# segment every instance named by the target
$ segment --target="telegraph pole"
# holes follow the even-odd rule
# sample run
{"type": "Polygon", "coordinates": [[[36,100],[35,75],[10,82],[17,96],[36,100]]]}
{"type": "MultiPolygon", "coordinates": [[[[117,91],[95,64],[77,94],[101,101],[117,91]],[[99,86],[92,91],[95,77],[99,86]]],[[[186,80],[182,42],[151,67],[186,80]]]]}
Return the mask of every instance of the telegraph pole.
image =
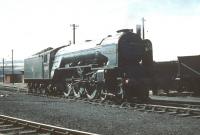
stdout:
{"type": "Polygon", "coordinates": [[[3,67],[2,65],[3,73],[3,84],[4,82],[4,73],[5,75],[4,70],[4,57],[3,59],[3,67]]]}
{"type": "Polygon", "coordinates": [[[79,26],[75,24],[72,24],[69,26],[73,27],[73,44],[75,44],[75,29],[79,26]]]}
{"type": "Polygon", "coordinates": [[[13,85],[14,83],[14,72],[13,59],[13,48],[12,50],[12,80],[11,78],[13,85]]]}
{"type": "Polygon", "coordinates": [[[143,16],[142,20],[142,24],[143,32],[143,41],[145,38],[145,33],[144,26],[144,22],[145,20],[143,16]]]}

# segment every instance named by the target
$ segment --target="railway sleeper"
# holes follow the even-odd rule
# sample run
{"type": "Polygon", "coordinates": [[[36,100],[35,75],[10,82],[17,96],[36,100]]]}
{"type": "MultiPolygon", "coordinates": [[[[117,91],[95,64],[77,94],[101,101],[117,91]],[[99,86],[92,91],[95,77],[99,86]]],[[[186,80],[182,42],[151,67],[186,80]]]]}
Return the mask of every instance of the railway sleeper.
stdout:
{"type": "Polygon", "coordinates": [[[185,113],[186,114],[183,113],[181,114],[177,114],[177,116],[186,117],[191,116],[191,114],[185,113]]]}
{"type": "Polygon", "coordinates": [[[195,116],[190,116],[194,118],[200,119],[200,115],[193,115],[195,116]]]}
{"type": "Polygon", "coordinates": [[[20,135],[27,134],[25,135],[30,134],[36,134],[37,132],[37,130],[33,130],[35,129],[31,130],[24,130],[19,132],[20,135]]]}
{"type": "Polygon", "coordinates": [[[158,111],[154,111],[154,112],[159,113],[166,113],[166,111],[162,110],[158,111]]]}
{"type": "Polygon", "coordinates": [[[131,105],[131,104],[127,102],[123,102],[120,106],[120,108],[125,108],[129,107],[130,109],[131,105]]]}
{"type": "Polygon", "coordinates": [[[167,112],[167,108],[156,108],[155,107],[154,112],[159,113],[166,113],[167,112]]]}
{"type": "Polygon", "coordinates": [[[183,114],[183,113],[182,109],[176,108],[177,107],[173,108],[175,107],[167,109],[168,111],[167,110],[168,114],[172,115],[183,114]]]}
{"type": "Polygon", "coordinates": [[[0,125],[0,129],[4,128],[5,129],[6,128],[13,127],[13,124],[7,124],[3,125],[0,125]]]}
{"type": "Polygon", "coordinates": [[[194,115],[195,116],[200,116],[200,110],[198,109],[192,109],[191,111],[190,109],[190,114],[194,115]]]}
{"type": "Polygon", "coordinates": [[[179,110],[181,111],[177,110],[181,113],[176,115],[183,117],[187,117],[192,115],[191,112],[191,110],[187,109],[189,110],[179,110]]]}
{"type": "Polygon", "coordinates": [[[145,111],[146,110],[146,106],[141,106],[143,107],[139,107],[135,110],[140,111],[145,111]]]}
{"type": "Polygon", "coordinates": [[[151,106],[147,106],[146,108],[147,110],[145,111],[150,112],[154,112],[156,108],[157,107],[151,106]]]}
{"type": "Polygon", "coordinates": [[[10,128],[0,129],[0,133],[4,133],[13,132],[18,132],[19,130],[23,130],[25,128],[23,127],[14,127],[10,128]]]}

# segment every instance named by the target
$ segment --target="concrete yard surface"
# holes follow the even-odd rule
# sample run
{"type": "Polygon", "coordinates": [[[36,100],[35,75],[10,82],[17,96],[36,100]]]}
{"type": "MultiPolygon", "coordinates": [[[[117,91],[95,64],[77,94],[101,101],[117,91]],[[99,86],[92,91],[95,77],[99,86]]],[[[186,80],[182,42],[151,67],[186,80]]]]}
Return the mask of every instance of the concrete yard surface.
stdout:
{"type": "Polygon", "coordinates": [[[199,127],[200,123],[200,119],[189,117],[180,117],[172,115],[166,114],[161,114],[150,112],[143,112],[110,107],[106,106],[94,105],[77,101],[69,100],[62,98],[42,97],[23,94],[18,92],[13,92],[0,90],[0,94],[5,96],[0,96],[0,114],[7,115],[37,122],[49,124],[78,130],[108,135],[122,135],[120,134],[129,135],[200,135],[200,129],[199,127]]]}

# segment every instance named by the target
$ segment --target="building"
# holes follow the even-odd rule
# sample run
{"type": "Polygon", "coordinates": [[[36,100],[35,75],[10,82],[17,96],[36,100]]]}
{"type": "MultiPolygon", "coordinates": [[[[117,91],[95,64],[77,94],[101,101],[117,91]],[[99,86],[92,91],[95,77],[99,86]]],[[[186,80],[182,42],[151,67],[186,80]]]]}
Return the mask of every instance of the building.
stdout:
{"type": "Polygon", "coordinates": [[[1,61],[0,64],[1,64],[0,69],[0,81],[2,81],[3,83],[3,78],[5,83],[22,83],[24,79],[24,61],[14,61],[13,64],[14,62],[13,67],[13,74],[12,71],[12,65],[11,63],[13,62],[9,61],[7,61],[4,63],[4,67],[1,61]],[[3,72],[4,69],[4,74],[3,72]]]}
{"type": "Polygon", "coordinates": [[[23,71],[14,71],[12,75],[12,72],[9,72],[5,73],[4,82],[5,83],[22,83],[24,80],[24,76],[23,71]]]}

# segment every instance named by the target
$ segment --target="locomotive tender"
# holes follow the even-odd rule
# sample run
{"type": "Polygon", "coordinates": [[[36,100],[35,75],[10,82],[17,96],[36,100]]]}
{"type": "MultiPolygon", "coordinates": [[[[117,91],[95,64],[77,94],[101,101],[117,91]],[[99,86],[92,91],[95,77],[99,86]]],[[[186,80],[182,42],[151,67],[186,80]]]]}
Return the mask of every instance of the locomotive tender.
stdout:
{"type": "Polygon", "coordinates": [[[178,68],[177,63],[179,62],[175,61],[164,61],[160,62],[154,62],[153,66],[153,70],[152,85],[153,86],[152,88],[153,94],[157,95],[158,94],[160,90],[164,90],[164,92],[169,93],[169,91],[178,89],[177,88],[176,82],[175,80],[177,76],[178,68]]]}
{"type": "Polygon", "coordinates": [[[24,80],[28,87],[30,92],[38,92],[50,94],[63,94],[67,97],[72,95],[78,98],[84,96],[90,99],[99,98],[104,100],[108,97],[112,97],[120,101],[135,97],[143,100],[148,98],[149,83],[153,61],[152,52],[152,45],[150,40],[142,40],[139,34],[133,32],[129,29],[123,29],[125,30],[120,30],[113,36],[110,35],[98,42],[90,41],[85,42],[82,44],[76,44],[64,46],[55,49],[51,48],[48,48],[24,60],[24,80]]]}
{"type": "Polygon", "coordinates": [[[178,61],[170,61],[154,62],[153,67],[152,88],[153,92],[156,96],[160,90],[164,90],[167,94],[168,93],[171,91],[184,92],[182,91],[192,92],[194,96],[200,96],[200,62],[199,64],[200,59],[200,55],[193,55],[189,56],[178,56],[178,61]]]}
{"type": "Polygon", "coordinates": [[[196,96],[200,96],[200,62],[199,64],[200,59],[200,55],[195,55],[191,56],[179,56],[178,59],[178,69],[176,81],[178,82],[178,86],[177,86],[179,91],[187,91],[194,92],[195,97],[196,96]]]}

